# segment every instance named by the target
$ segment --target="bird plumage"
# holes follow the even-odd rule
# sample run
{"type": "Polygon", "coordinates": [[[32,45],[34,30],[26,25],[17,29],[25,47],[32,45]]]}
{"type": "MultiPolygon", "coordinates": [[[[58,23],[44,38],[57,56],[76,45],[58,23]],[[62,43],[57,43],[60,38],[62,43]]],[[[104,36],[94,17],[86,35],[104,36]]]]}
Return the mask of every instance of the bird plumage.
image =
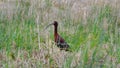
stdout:
{"type": "Polygon", "coordinates": [[[68,51],[69,46],[63,38],[58,35],[57,36],[56,41],[55,41],[57,45],[57,47],[58,47],[62,50],[64,50],[68,51]]]}

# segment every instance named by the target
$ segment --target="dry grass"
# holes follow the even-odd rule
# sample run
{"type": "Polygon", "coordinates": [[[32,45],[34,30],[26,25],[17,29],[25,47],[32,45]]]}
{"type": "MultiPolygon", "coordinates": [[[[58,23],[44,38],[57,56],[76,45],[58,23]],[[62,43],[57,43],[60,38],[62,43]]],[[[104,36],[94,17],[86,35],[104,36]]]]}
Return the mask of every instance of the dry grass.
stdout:
{"type": "Polygon", "coordinates": [[[1,39],[0,40],[0,67],[3,68],[56,68],[74,68],[81,67],[85,68],[87,67],[94,68],[98,67],[99,68],[105,67],[106,68],[118,68],[120,67],[119,52],[120,54],[119,48],[120,42],[119,44],[120,38],[119,40],[120,30],[120,5],[120,1],[118,0],[90,0],[92,1],[86,0],[74,0],[76,1],[70,0],[25,0],[27,1],[21,0],[17,1],[1,0],[0,3],[0,23],[1,29],[0,27],[2,33],[0,35],[1,39]],[[47,24],[51,23],[55,20],[59,22],[59,32],[68,42],[73,48],[73,52],[69,52],[61,51],[56,46],[53,40],[53,28],[51,28],[51,27],[44,31],[44,27],[45,28],[47,24]],[[101,38],[105,38],[108,37],[106,42],[106,40],[102,42],[101,38]],[[107,17],[107,12],[109,16],[107,17]],[[105,36],[106,37],[101,37],[101,36],[105,36]],[[76,43],[74,42],[79,41],[76,43]],[[108,6],[107,8],[105,7],[108,6]],[[100,36],[100,40],[99,39],[100,36]]]}

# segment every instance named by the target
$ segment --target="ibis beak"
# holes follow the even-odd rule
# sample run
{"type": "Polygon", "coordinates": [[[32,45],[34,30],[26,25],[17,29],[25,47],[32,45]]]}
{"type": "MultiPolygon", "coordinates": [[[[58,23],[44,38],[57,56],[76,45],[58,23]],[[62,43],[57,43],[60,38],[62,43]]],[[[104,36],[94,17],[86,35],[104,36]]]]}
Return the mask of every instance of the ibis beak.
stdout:
{"type": "Polygon", "coordinates": [[[47,25],[45,29],[46,29],[50,26],[54,24],[52,23],[48,25],[47,25]]]}

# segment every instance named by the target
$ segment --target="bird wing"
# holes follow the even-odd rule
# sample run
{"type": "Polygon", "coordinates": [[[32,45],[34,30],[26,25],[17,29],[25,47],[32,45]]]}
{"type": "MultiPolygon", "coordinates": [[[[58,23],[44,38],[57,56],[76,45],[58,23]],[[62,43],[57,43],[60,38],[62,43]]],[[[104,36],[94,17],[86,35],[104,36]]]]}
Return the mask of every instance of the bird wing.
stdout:
{"type": "Polygon", "coordinates": [[[63,38],[58,35],[57,40],[57,46],[61,48],[69,48],[69,46],[65,41],[63,38]]]}

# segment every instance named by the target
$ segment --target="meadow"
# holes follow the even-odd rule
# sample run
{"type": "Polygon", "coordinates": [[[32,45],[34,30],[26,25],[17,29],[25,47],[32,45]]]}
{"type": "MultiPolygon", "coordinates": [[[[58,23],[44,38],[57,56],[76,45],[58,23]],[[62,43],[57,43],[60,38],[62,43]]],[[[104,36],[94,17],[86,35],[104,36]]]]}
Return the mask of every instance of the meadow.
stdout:
{"type": "Polygon", "coordinates": [[[33,0],[10,0],[12,1],[6,0],[0,0],[0,68],[120,68],[120,6],[120,1],[118,0],[90,0],[92,1],[86,0],[33,0]],[[55,45],[54,40],[54,30],[53,26],[48,27],[50,28],[45,29],[45,27],[49,24],[54,22],[52,21],[58,21],[59,26],[58,27],[58,32],[66,41],[70,46],[72,51],[72,52],[62,50],[62,51],[55,45]]]}

